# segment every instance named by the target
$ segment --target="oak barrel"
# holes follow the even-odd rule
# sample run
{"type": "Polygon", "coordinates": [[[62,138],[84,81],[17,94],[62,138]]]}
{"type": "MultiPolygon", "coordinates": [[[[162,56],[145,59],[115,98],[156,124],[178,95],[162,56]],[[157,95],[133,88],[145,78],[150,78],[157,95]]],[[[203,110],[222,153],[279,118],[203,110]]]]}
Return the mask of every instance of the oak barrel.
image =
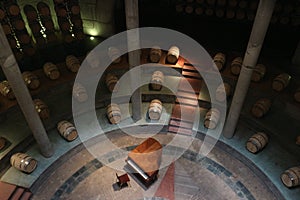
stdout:
{"type": "Polygon", "coordinates": [[[5,10],[1,8],[0,9],[0,21],[4,20],[6,16],[5,10]]]}
{"type": "Polygon", "coordinates": [[[1,94],[11,100],[15,99],[15,96],[13,92],[11,87],[10,86],[8,81],[6,80],[5,80],[1,82],[0,85],[0,90],[1,94]]]}
{"type": "Polygon", "coordinates": [[[213,60],[219,70],[221,70],[224,66],[226,61],[226,57],[225,54],[221,53],[217,53],[214,57],[213,60]]]}
{"type": "Polygon", "coordinates": [[[155,46],[151,48],[149,57],[150,61],[154,63],[158,63],[160,60],[162,53],[162,51],[160,47],[159,46],[155,46]]]}
{"type": "Polygon", "coordinates": [[[35,107],[35,108],[41,119],[45,119],[49,118],[50,114],[50,111],[47,105],[40,99],[35,99],[33,100],[35,107]]]}
{"type": "Polygon", "coordinates": [[[20,14],[20,9],[18,5],[16,4],[12,4],[7,8],[9,9],[7,9],[9,14],[13,16],[16,16],[20,14]]]}
{"type": "Polygon", "coordinates": [[[149,114],[149,118],[152,120],[158,120],[160,118],[162,111],[162,103],[159,99],[156,99],[152,100],[149,106],[148,112],[149,114]]]}
{"type": "Polygon", "coordinates": [[[300,86],[296,91],[294,95],[295,100],[298,102],[300,102],[300,86]]]}
{"type": "Polygon", "coordinates": [[[23,78],[27,87],[30,89],[36,89],[40,86],[40,82],[38,77],[33,73],[29,71],[26,71],[22,73],[23,78]]]}
{"type": "Polygon", "coordinates": [[[88,97],[87,91],[86,90],[84,86],[83,86],[79,83],[74,83],[73,90],[73,97],[79,102],[83,102],[87,101],[88,97]]]}
{"type": "Polygon", "coordinates": [[[109,47],[108,50],[108,55],[112,62],[116,64],[116,63],[120,63],[121,62],[121,58],[120,51],[118,48],[114,47],[109,47]]]}
{"type": "Polygon", "coordinates": [[[180,52],[179,48],[177,46],[174,46],[170,47],[167,54],[167,58],[166,58],[168,63],[172,64],[176,64],[179,58],[180,52]]]}
{"type": "Polygon", "coordinates": [[[21,19],[23,18],[19,19],[16,19],[11,21],[12,25],[16,30],[21,31],[25,29],[25,22],[21,19]]]}
{"type": "Polygon", "coordinates": [[[37,4],[37,8],[38,10],[40,15],[44,17],[50,17],[50,10],[49,6],[45,3],[44,2],[40,2],[37,4]]]}
{"type": "Polygon", "coordinates": [[[265,75],[266,71],[266,69],[265,65],[261,64],[257,64],[253,71],[253,73],[251,79],[252,81],[257,82],[261,81],[265,75]]]}
{"type": "Polygon", "coordinates": [[[121,111],[118,105],[119,104],[112,103],[111,104],[107,106],[107,116],[111,124],[118,124],[121,120],[121,111]]]}
{"type": "Polygon", "coordinates": [[[151,82],[151,86],[152,90],[156,90],[157,91],[161,90],[163,82],[164,82],[164,76],[163,72],[159,71],[155,71],[152,75],[151,82]]]}
{"type": "Polygon", "coordinates": [[[57,67],[56,65],[51,62],[48,62],[44,64],[43,69],[44,72],[46,76],[52,80],[55,80],[59,78],[60,76],[60,72],[57,67]]]}
{"type": "Polygon", "coordinates": [[[256,153],[262,150],[267,144],[269,139],[268,138],[267,134],[266,134],[262,132],[258,132],[250,137],[246,143],[246,147],[248,151],[255,154],[256,153]]]}
{"type": "Polygon", "coordinates": [[[76,57],[73,55],[68,55],[66,58],[66,65],[67,67],[70,71],[75,73],[78,72],[78,71],[80,67],[80,62],[77,57],[76,57]]]}
{"type": "Polygon", "coordinates": [[[225,101],[228,96],[230,96],[231,92],[231,88],[230,84],[226,83],[222,84],[221,84],[217,87],[216,92],[216,100],[221,102],[225,101]]]}
{"type": "Polygon", "coordinates": [[[283,74],[280,74],[273,79],[272,86],[273,90],[274,90],[278,92],[282,91],[283,89],[287,87],[290,81],[291,77],[290,75],[286,73],[281,73],[283,74]]]}
{"type": "Polygon", "coordinates": [[[219,110],[215,108],[212,108],[206,113],[204,121],[204,126],[209,129],[215,129],[219,121],[220,116],[220,112],[219,110]]]}
{"type": "Polygon", "coordinates": [[[239,75],[242,67],[242,63],[243,61],[242,57],[237,57],[232,61],[231,66],[231,73],[235,75],[239,75]]]}
{"type": "Polygon", "coordinates": [[[78,137],[78,133],[75,127],[71,122],[64,120],[62,121],[61,121],[57,124],[57,128],[61,136],[68,141],[72,141],[76,139],[78,137]]]}
{"type": "Polygon", "coordinates": [[[118,81],[118,77],[116,75],[109,73],[106,75],[106,80],[105,80],[107,88],[108,88],[110,92],[111,92],[115,91],[115,93],[118,89],[117,90],[116,85],[118,81]]]}
{"type": "Polygon", "coordinates": [[[300,184],[300,166],[296,166],[298,167],[294,167],[290,168],[282,173],[281,175],[281,179],[283,183],[285,186],[290,188],[291,187],[299,186],[300,184]]]}
{"type": "Polygon", "coordinates": [[[29,24],[32,20],[33,21],[37,20],[38,16],[36,9],[31,5],[27,5],[29,4],[25,5],[23,9],[28,21],[29,21],[29,24]]]}
{"type": "Polygon", "coordinates": [[[26,173],[30,173],[34,171],[36,169],[37,165],[37,160],[36,160],[30,156],[24,153],[16,153],[11,156],[10,161],[11,165],[17,169],[26,173]]]}
{"type": "Polygon", "coordinates": [[[253,116],[257,118],[260,118],[264,116],[269,110],[271,106],[271,100],[270,100],[266,98],[262,98],[258,100],[252,107],[251,111],[253,116]]]}
{"type": "Polygon", "coordinates": [[[5,147],[6,143],[6,139],[5,138],[0,136],[0,151],[5,147]]]}

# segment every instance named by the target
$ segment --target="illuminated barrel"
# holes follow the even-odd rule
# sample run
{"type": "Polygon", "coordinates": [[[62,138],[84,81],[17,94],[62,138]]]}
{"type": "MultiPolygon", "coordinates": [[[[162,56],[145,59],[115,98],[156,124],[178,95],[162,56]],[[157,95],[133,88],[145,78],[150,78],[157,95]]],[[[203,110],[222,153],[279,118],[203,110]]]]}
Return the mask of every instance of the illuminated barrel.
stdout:
{"type": "Polygon", "coordinates": [[[109,47],[108,50],[108,55],[110,58],[112,62],[116,64],[116,63],[120,63],[121,62],[121,58],[120,51],[118,48],[114,47],[109,47]]]}
{"type": "Polygon", "coordinates": [[[57,128],[61,136],[68,141],[72,141],[76,139],[78,137],[78,133],[74,125],[68,121],[64,120],[62,121],[61,121],[57,124],[57,128]]]}
{"type": "Polygon", "coordinates": [[[108,88],[110,92],[117,91],[117,88],[115,87],[118,81],[118,77],[116,75],[109,73],[106,75],[106,80],[105,80],[107,88],[108,88]]]}
{"type": "Polygon", "coordinates": [[[154,63],[158,63],[160,60],[162,53],[162,51],[160,47],[159,46],[155,46],[151,48],[149,57],[150,61],[154,63]]]}
{"type": "Polygon", "coordinates": [[[167,58],[166,58],[168,63],[172,64],[176,64],[179,58],[180,52],[179,48],[177,46],[174,46],[170,47],[167,54],[167,58]]]}
{"type": "Polygon", "coordinates": [[[10,162],[13,167],[21,171],[26,173],[30,173],[34,171],[36,169],[37,165],[37,160],[36,160],[30,156],[24,153],[15,153],[17,154],[13,154],[10,159],[10,162]]]}
{"type": "Polygon", "coordinates": [[[38,77],[33,73],[29,71],[26,71],[22,73],[23,78],[27,87],[30,89],[36,89],[40,86],[40,82],[38,77]]]}
{"type": "Polygon", "coordinates": [[[163,72],[159,71],[155,71],[152,75],[151,82],[151,86],[152,90],[156,90],[157,91],[161,90],[163,82],[164,82],[164,76],[163,72]]]}
{"type": "Polygon", "coordinates": [[[225,54],[221,53],[217,53],[214,57],[213,60],[219,70],[221,70],[224,66],[226,61],[226,57],[225,54]]]}
{"type": "Polygon", "coordinates": [[[275,78],[272,83],[272,87],[275,91],[279,92],[281,91],[287,87],[290,81],[291,77],[290,75],[286,73],[281,73],[283,74],[280,74],[276,77],[275,78]]]}
{"type": "Polygon", "coordinates": [[[70,71],[75,73],[78,72],[78,71],[80,67],[80,62],[74,55],[70,55],[66,57],[66,63],[67,69],[71,70],[70,71]]]}
{"type": "Polygon", "coordinates": [[[107,106],[107,116],[111,124],[118,124],[121,120],[121,111],[118,105],[118,104],[113,103],[107,106]]]}
{"type": "Polygon", "coordinates": [[[162,103],[159,99],[156,99],[152,100],[149,106],[148,112],[149,116],[150,119],[153,120],[158,120],[160,118],[162,111],[162,103]]]}
{"type": "Polygon", "coordinates": [[[282,173],[281,176],[281,180],[285,186],[289,188],[293,187],[298,186],[300,185],[300,166],[296,166],[298,167],[294,167],[290,168],[282,173]]]}
{"type": "Polygon", "coordinates": [[[259,132],[250,137],[246,143],[246,147],[249,152],[254,153],[254,154],[259,152],[260,151],[267,145],[268,141],[269,140],[267,135],[266,134],[262,132],[259,132]]]}
{"type": "Polygon", "coordinates": [[[252,107],[251,111],[253,116],[257,118],[261,118],[262,117],[270,110],[271,104],[271,100],[270,100],[266,98],[261,98],[263,99],[259,99],[252,107]]]}
{"type": "Polygon", "coordinates": [[[232,61],[231,66],[231,73],[235,75],[239,75],[242,67],[242,63],[243,61],[242,57],[237,57],[232,61]]]}
{"type": "Polygon", "coordinates": [[[44,64],[43,69],[44,72],[46,76],[52,80],[55,80],[59,78],[60,77],[60,73],[56,65],[51,62],[48,62],[44,64]]]}
{"type": "Polygon", "coordinates": [[[209,129],[215,129],[219,121],[220,117],[220,112],[219,110],[215,108],[211,108],[206,114],[204,121],[204,126],[209,129]]]}
{"type": "Polygon", "coordinates": [[[35,107],[35,108],[41,119],[45,119],[49,118],[50,114],[50,111],[47,105],[40,99],[35,99],[33,100],[35,107]]]}
{"type": "Polygon", "coordinates": [[[227,83],[223,83],[225,84],[220,84],[217,89],[216,92],[216,100],[221,102],[225,101],[228,96],[230,96],[231,92],[231,86],[227,83]]]}
{"type": "Polygon", "coordinates": [[[83,102],[87,101],[88,97],[88,95],[86,89],[79,83],[74,83],[73,90],[73,97],[79,102],[83,102]]]}
{"type": "Polygon", "coordinates": [[[18,16],[20,13],[20,9],[18,5],[16,4],[11,4],[7,9],[7,10],[9,14],[9,15],[14,16],[18,16]]]}
{"type": "Polygon", "coordinates": [[[15,99],[15,96],[13,92],[11,87],[10,86],[8,81],[6,79],[4,82],[3,80],[0,84],[0,93],[4,96],[11,100],[15,99]]]}
{"type": "Polygon", "coordinates": [[[251,80],[255,82],[260,82],[258,81],[262,80],[265,75],[266,71],[266,67],[265,66],[261,64],[257,64],[253,71],[253,72],[251,80]]]}

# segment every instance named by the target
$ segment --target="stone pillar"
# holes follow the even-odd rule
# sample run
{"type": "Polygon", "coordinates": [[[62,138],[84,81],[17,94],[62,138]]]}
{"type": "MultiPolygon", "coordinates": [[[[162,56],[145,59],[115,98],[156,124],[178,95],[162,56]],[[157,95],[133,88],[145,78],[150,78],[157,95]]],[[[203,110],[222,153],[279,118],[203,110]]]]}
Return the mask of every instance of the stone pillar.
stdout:
{"type": "Polygon", "coordinates": [[[269,24],[272,15],[276,0],[260,0],[254,23],[252,29],[246,52],[244,58],[242,67],[235,90],[230,108],[225,125],[223,131],[223,135],[227,138],[233,137],[238,121],[240,114],[250,83],[253,70],[257,63],[263,43],[269,24]]]}
{"type": "Polygon", "coordinates": [[[1,26],[0,27],[0,64],[7,79],[13,91],[19,105],[32,132],[33,135],[40,149],[41,153],[44,157],[50,157],[53,155],[54,151],[47,134],[45,130],[42,122],[37,112],[36,112],[34,104],[28,89],[25,84],[23,79],[19,68],[15,58],[5,35],[1,26]]]}
{"type": "MultiPolygon", "coordinates": [[[[127,41],[128,49],[139,49],[128,53],[129,61],[130,68],[141,65],[140,64],[140,43],[139,32],[137,31],[131,31],[131,32],[127,34],[127,41]]],[[[125,0],[126,17],[126,21],[127,29],[128,30],[134,29],[139,27],[139,17],[138,0],[125,0]]],[[[142,101],[141,96],[140,89],[137,89],[132,95],[131,99],[132,107],[132,118],[137,121],[142,118],[141,117],[141,111],[142,101]]],[[[134,88],[139,87],[139,85],[141,77],[141,71],[136,71],[139,73],[130,74],[131,80],[131,87],[134,88]]]]}

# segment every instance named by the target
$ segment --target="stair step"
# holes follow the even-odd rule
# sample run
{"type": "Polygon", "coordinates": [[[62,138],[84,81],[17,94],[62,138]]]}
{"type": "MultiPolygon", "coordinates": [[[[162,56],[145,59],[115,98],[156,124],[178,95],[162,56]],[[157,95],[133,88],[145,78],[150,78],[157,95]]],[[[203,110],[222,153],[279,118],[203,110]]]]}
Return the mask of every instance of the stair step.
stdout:
{"type": "Polygon", "coordinates": [[[182,75],[186,77],[198,79],[202,79],[202,76],[197,72],[184,71],[183,70],[182,75]]]}
{"type": "Polygon", "coordinates": [[[180,120],[185,122],[189,122],[193,123],[194,122],[195,112],[196,108],[192,106],[183,105],[175,104],[173,107],[171,118],[176,120],[180,120]]]}
{"type": "Polygon", "coordinates": [[[175,133],[188,135],[192,135],[192,133],[193,133],[191,129],[187,129],[175,126],[169,126],[168,131],[171,132],[175,133]]]}
{"type": "Polygon", "coordinates": [[[176,102],[177,104],[181,104],[188,105],[196,107],[198,106],[198,102],[197,98],[196,100],[184,98],[178,97],[177,99],[176,97],[176,102]]]}
{"type": "Polygon", "coordinates": [[[197,72],[197,71],[194,66],[190,65],[184,65],[183,67],[183,71],[186,71],[197,72]]]}
{"type": "Polygon", "coordinates": [[[0,181],[0,199],[3,200],[8,200],[10,197],[14,192],[16,190],[17,186],[3,182],[0,181]]]}
{"type": "Polygon", "coordinates": [[[181,91],[187,92],[190,93],[194,93],[199,94],[200,90],[201,90],[202,82],[201,80],[189,78],[181,78],[180,82],[178,86],[178,90],[181,91]]]}
{"type": "Polygon", "coordinates": [[[198,95],[197,94],[189,93],[182,91],[178,91],[176,94],[177,97],[184,97],[185,98],[198,100],[198,95]]]}
{"type": "Polygon", "coordinates": [[[23,194],[20,200],[27,200],[31,199],[32,195],[32,193],[28,191],[27,191],[24,193],[23,194]]]}
{"type": "Polygon", "coordinates": [[[183,122],[179,120],[177,120],[171,119],[169,123],[169,125],[174,126],[185,128],[190,128],[190,130],[193,126],[193,123],[183,122]]]}
{"type": "Polygon", "coordinates": [[[23,193],[24,193],[25,189],[20,187],[18,187],[14,192],[11,197],[10,200],[19,200],[23,193]]]}

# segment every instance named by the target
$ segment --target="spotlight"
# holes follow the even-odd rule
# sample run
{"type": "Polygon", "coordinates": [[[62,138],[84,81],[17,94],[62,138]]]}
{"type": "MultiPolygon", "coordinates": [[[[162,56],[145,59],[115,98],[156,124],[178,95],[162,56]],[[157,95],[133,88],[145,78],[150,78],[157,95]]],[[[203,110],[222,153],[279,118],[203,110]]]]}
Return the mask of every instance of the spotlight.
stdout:
{"type": "Polygon", "coordinates": [[[90,38],[91,42],[92,41],[95,39],[92,35],[90,38]]]}

